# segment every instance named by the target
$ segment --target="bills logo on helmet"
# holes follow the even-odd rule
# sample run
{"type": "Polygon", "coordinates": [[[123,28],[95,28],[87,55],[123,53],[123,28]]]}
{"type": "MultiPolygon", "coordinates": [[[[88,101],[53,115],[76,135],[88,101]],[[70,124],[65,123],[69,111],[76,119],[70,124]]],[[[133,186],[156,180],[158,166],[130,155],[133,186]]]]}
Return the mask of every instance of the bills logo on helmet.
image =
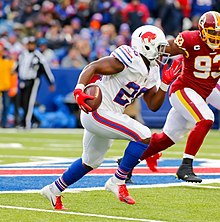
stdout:
{"type": "Polygon", "coordinates": [[[150,42],[155,39],[156,39],[157,35],[151,32],[148,32],[144,33],[141,37],[143,42],[144,40],[145,42],[145,39],[149,40],[147,41],[150,42]]]}

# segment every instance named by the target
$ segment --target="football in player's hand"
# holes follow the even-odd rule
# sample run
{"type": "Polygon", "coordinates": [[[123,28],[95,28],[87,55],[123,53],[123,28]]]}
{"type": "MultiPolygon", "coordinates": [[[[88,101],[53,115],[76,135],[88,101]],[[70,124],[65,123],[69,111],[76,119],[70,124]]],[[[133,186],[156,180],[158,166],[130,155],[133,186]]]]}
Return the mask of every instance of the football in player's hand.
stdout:
{"type": "Polygon", "coordinates": [[[98,109],[98,108],[101,104],[102,100],[102,94],[101,90],[98,85],[97,85],[93,83],[92,83],[88,85],[87,85],[84,90],[84,94],[85,93],[88,95],[96,97],[93,99],[86,99],[85,102],[88,106],[89,105],[92,109],[93,110],[89,112],[92,112],[98,109]]]}

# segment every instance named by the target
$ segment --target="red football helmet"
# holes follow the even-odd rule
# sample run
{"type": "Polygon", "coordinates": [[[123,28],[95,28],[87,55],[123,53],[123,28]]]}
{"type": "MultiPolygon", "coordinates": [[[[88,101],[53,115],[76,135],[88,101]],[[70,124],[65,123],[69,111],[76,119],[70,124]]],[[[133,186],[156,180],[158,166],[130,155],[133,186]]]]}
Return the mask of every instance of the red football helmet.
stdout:
{"type": "Polygon", "coordinates": [[[200,19],[198,25],[201,35],[202,40],[212,49],[219,49],[220,47],[220,13],[215,11],[210,11],[205,13],[200,17],[200,19]]]}

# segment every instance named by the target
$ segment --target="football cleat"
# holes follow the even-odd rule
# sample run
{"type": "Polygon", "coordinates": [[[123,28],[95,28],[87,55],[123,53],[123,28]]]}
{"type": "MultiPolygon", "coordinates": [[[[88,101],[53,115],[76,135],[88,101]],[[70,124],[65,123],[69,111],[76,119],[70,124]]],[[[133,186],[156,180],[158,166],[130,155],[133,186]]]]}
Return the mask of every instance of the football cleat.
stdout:
{"type": "Polygon", "coordinates": [[[176,176],[177,178],[187,182],[192,182],[201,183],[202,181],[202,179],[196,175],[195,174],[193,171],[193,169],[191,165],[189,164],[181,164],[176,174],[176,176]]]}
{"type": "Polygon", "coordinates": [[[61,198],[63,196],[57,196],[53,193],[51,185],[46,185],[48,186],[43,187],[40,192],[41,195],[47,198],[50,202],[53,208],[57,210],[66,210],[68,209],[63,206],[61,198]]]}
{"type": "Polygon", "coordinates": [[[158,161],[161,156],[162,156],[162,152],[160,152],[152,156],[145,159],[146,161],[147,166],[148,166],[151,171],[156,172],[158,171],[156,167],[158,166],[158,161]]]}
{"type": "Polygon", "coordinates": [[[116,196],[119,200],[128,204],[135,204],[135,200],[130,196],[129,195],[127,188],[125,184],[119,185],[118,185],[112,181],[112,178],[109,178],[107,182],[105,184],[105,189],[108,191],[110,191],[116,195],[116,196]]]}

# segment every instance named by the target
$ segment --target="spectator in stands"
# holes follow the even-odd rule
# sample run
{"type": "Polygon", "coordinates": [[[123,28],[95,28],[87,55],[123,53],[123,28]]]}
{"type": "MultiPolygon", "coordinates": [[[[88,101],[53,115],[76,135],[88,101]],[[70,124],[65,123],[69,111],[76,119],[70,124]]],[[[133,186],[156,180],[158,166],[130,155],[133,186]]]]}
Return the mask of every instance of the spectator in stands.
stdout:
{"type": "Polygon", "coordinates": [[[83,58],[88,62],[90,62],[91,50],[92,52],[90,43],[89,39],[86,39],[83,38],[79,39],[79,40],[75,42],[76,50],[77,48],[83,58]]]}
{"type": "Polygon", "coordinates": [[[91,42],[92,49],[93,51],[96,47],[96,42],[98,41],[101,34],[100,33],[101,24],[102,20],[102,15],[99,13],[97,13],[92,16],[88,29],[89,27],[89,31],[91,36],[90,42],[91,42]]]}
{"type": "Polygon", "coordinates": [[[74,32],[73,28],[70,24],[66,24],[66,26],[65,24],[62,30],[62,32],[64,36],[64,40],[67,45],[70,45],[74,43],[74,32]]]}
{"type": "Polygon", "coordinates": [[[0,1],[0,19],[6,19],[7,15],[6,11],[4,9],[4,2],[2,1],[0,1]]]}
{"type": "Polygon", "coordinates": [[[14,22],[12,29],[13,27],[13,31],[17,37],[17,38],[19,41],[20,43],[25,36],[26,36],[25,32],[25,28],[23,24],[15,22],[15,24],[14,22]]]}
{"type": "Polygon", "coordinates": [[[137,27],[147,24],[147,20],[150,16],[150,13],[147,6],[141,3],[140,0],[131,0],[127,5],[122,11],[123,18],[124,22],[129,24],[132,33],[137,27]]]}
{"type": "Polygon", "coordinates": [[[10,98],[8,94],[10,89],[11,83],[11,76],[14,75],[15,75],[14,68],[14,64],[13,60],[4,57],[5,55],[5,48],[3,43],[1,41],[0,43],[0,85],[0,91],[2,98],[2,103],[1,122],[1,126],[2,128],[6,128],[7,126],[7,118],[10,102],[10,98]]]}
{"type": "Polygon", "coordinates": [[[24,24],[27,20],[32,21],[36,21],[37,13],[36,9],[35,11],[34,8],[33,6],[32,8],[32,4],[29,0],[28,2],[26,2],[23,10],[22,10],[20,15],[16,18],[17,22],[24,24]]]}
{"type": "Polygon", "coordinates": [[[26,20],[24,24],[25,30],[25,35],[28,36],[32,36],[33,34],[33,37],[36,33],[36,30],[34,20],[26,20]]]}
{"type": "Polygon", "coordinates": [[[213,5],[214,7],[215,0],[205,0],[201,1],[197,0],[191,0],[191,18],[195,16],[199,17],[204,13],[208,11],[212,11],[213,9],[213,5]]]}
{"type": "Polygon", "coordinates": [[[169,2],[171,1],[167,0],[167,5],[166,3],[162,9],[161,9],[159,21],[164,31],[165,35],[176,36],[177,36],[178,33],[182,31],[183,19],[183,12],[180,3],[176,0],[169,2]]]}
{"type": "Polygon", "coordinates": [[[64,34],[60,31],[62,31],[61,25],[59,20],[54,20],[51,25],[49,29],[47,30],[45,34],[45,38],[47,38],[51,44],[57,45],[57,43],[59,47],[64,41],[64,34]]]}
{"type": "Polygon", "coordinates": [[[113,24],[109,23],[109,24],[102,25],[100,29],[101,33],[101,36],[106,36],[108,39],[109,45],[113,45],[115,43],[115,39],[117,35],[115,27],[113,24]]]}
{"type": "Polygon", "coordinates": [[[45,38],[42,38],[38,39],[37,43],[39,50],[45,57],[50,67],[52,67],[55,60],[57,60],[56,57],[56,56],[53,50],[49,48],[48,47],[48,40],[45,38]]]}
{"type": "Polygon", "coordinates": [[[8,36],[8,42],[7,47],[9,51],[9,53],[17,53],[19,55],[22,51],[24,48],[20,41],[18,41],[17,35],[14,33],[10,33],[8,36]]]}
{"type": "Polygon", "coordinates": [[[42,6],[39,11],[36,22],[37,25],[40,26],[38,25],[45,27],[46,25],[46,27],[50,26],[53,22],[53,20],[60,18],[59,17],[55,11],[55,6],[53,2],[46,0],[47,1],[43,1],[42,6]]]}
{"type": "Polygon", "coordinates": [[[45,35],[45,37],[48,41],[48,45],[50,48],[54,50],[55,54],[60,62],[67,53],[67,49],[66,48],[68,47],[66,43],[65,42],[65,37],[63,31],[62,33],[62,28],[59,20],[54,20],[50,27],[49,28],[46,32],[45,35]]]}
{"type": "Polygon", "coordinates": [[[119,35],[122,35],[125,39],[126,43],[125,44],[129,45],[131,41],[131,34],[129,25],[126,23],[122,23],[120,26],[119,31],[119,35]]]}
{"type": "Polygon", "coordinates": [[[68,68],[77,68],[81,69],[85,67],[88,63],[84,57],[80,54],[79,50],[74,47],[72,47],[71,49],[70,47],[68,54],[63,58],[61,63],[61,67],[68,68]]]}
{"type": "Polygon", "coordinates": [[[63,22],[64,22],[70,19],[71,17],[76,15],[76,9],[74,8],[74,4],[71,3],[71,0],[61,0],[60,3],[55,6],[55,10],[58,15],[60,16],[60,20],[63,22]]]}
{"type": "Polygon", "coordinates": [[[70,24],[73,30],[74,35],[75,34],[79,34],[81,29],[82,29],[82,27],[80,19],[77,17],[76,17],[72,19],[70,24]]]}
{"type": "Polygon", "coordinates": [[[183,12],[183,16],[189,18],[190,17],[191,9],[191,0],[178,0],[179,3],[183,12]]]}
{"type": "Polygon", "coordinates": [[[116,48],[122,45],[126,45],[126,40],[124,36],[122,35],[118,35],[115,39],[115,46],[116,48]]]}

